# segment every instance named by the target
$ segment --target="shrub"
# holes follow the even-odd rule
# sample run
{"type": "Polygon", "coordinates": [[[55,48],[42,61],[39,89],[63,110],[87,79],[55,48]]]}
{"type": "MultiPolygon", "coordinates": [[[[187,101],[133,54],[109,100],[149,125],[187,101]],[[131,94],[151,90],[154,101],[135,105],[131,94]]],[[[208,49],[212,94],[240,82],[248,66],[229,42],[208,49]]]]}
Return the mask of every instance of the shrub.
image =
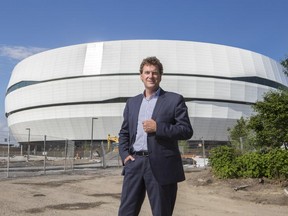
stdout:
{"type": "Polygon", "coordinates": [[[219,178],[235,178],[239,177],[252,178],[256,178],[265,177],[273,179],[288,179],[288,151],[279,148],[275,148],[268,151],[262,152],[254,152],[246,153],[242,155],[233,148],[226,146],[220,146],[222,147],[217,147],[211,150],[211,153],[209,158],[210,164],[212,168],[212,172],[219,178]]]}
{"type": "Polygon", "coordinates": [[[251,153],[247,153],[236,158],[237,172],[237,174],[239,177],[258,178],[265,176],[265,163],[263,154],[257,152],[253,152],[251,153]]]}
{"type": "Polygon", "coordinates": [[[212,168],[212,171],[217,177],[222,178],[230,178],[237,177],[237,167],[235,166],[235,162],[236,156],[237,154],[235,149],[227,146],[221,146],[211,150],[209,158],[209,161],[212,168]]]}
{"type": "Polygon", "coordinates": [[[287,179],[288,177],[288,151],[278,148],[270,150],[266,155],[265,153],[265,162],[267,163],[267,167],[265,171],[265,176],[269,178],[283,179],[287,179]]]}

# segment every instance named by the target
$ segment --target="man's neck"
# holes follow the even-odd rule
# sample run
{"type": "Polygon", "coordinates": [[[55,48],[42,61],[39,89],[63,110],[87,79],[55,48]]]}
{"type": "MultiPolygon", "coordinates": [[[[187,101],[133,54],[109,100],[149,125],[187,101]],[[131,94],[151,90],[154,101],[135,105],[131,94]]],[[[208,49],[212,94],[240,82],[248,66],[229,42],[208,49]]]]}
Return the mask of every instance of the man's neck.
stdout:
{"type": "Polygon", "coordinates": [[[154,89],[145,89],[144,94],[145,98],[149,98],[157,92],[157,91],[160,87],[159,86],[156,90],[154,89]]]}

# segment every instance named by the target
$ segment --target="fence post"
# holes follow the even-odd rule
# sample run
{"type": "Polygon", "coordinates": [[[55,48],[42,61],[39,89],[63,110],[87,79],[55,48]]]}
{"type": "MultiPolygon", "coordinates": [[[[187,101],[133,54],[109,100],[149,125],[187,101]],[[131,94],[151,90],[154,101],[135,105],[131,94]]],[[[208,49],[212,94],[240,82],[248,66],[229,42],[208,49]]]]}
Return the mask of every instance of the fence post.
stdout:
{"type": "Polygon", "coordinates": [[[205,170],[206,168],[206,162],[205,159],[206,161],[205,147],[205,142],[203,137],[202,136],[202,141],[203,155],[203,160],[205,170]]]}
{"type": "Polygon", "coordinates": [[[103,141],[101,141],[102,154],[103,156],[102,155],[103,166],[104,170],[106,167],[105,154],[106,154],[105,151],[103,141]]]}
{"type": "Polygon", "coordinates": [[[44,145],[43,149],[44,161],[44,175],[46,175],[46,155],[47,157],[46,148],[46,135],[44,135],[44,145]]]}
{"type": "Polygon", "coordinates": [[[64,156],[65,156],[64,163],[64,171],[66,171],[66,167],[67,153],[67,145],[68,141],[66,138],[65,143],[64,156]]]}
{"type": "Polygon", "coordinates": [[[244,138],[240,137],[240,149],[243,154],[243,139],[244,138]]]}
{"type": "Polygon", "coordinates": [[[74,158],[75,154],[75,142],[70,141],[70,145],[69,143],[67,140],[68,144],[70,150],[71,152],[71,144],[72,146],[72,153],[69,153],[69,160],[72,154],[72,171],[74,171],[74,170],[75,156],[74,158]]]}

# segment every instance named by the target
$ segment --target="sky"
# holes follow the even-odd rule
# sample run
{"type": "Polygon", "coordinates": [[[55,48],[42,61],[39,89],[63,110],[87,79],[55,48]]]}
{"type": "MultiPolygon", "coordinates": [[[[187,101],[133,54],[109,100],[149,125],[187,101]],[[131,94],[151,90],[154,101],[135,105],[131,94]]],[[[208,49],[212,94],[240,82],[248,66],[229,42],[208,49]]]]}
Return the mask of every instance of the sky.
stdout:
{"type": "Polygon", "coordinates": [[[5,94],[13,68],[22,60],[29,56],[45,50],[78,44],[102,41],[142,39],[151,39],[180,40],[213,43],[236,47],[256,52],[269,57],[277,61],[283,60],[288,54],[288,30],[287,26],[288,14],[287,10],[288,6],[288,0],[141,0],[18,0],[0,0],[0,144],[8,129],[5,114],[5,94]]]}

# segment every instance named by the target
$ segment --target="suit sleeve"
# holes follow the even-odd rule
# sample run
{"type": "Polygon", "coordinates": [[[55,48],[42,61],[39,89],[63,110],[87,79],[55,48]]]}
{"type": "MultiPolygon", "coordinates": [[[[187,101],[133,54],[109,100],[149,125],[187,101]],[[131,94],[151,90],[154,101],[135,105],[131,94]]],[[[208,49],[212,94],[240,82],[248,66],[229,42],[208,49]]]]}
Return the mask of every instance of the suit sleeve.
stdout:
{"type": "Polygon", "coordinates": [[[119,153],[121,157],[122,161],[123,163],[125,159],[129,154],[129,142],[130,138],[129,133],[129,123],[128,119],[129,113],[128,103],[127,101],[123,114],[124,119],[119,133],[119,153]]]}
{"type": "Polygon", "coordinates": [[[174,110],[173,115],[169,121],[161,121],[157,122],[156,137],[167,139],[180,140],[186,140],[191,138],[193,134],[193,130],[190,122],[188,114],[188,110],[183,97],[181,96],[176,99],[176,102],[174,106],[174,110]]]}

